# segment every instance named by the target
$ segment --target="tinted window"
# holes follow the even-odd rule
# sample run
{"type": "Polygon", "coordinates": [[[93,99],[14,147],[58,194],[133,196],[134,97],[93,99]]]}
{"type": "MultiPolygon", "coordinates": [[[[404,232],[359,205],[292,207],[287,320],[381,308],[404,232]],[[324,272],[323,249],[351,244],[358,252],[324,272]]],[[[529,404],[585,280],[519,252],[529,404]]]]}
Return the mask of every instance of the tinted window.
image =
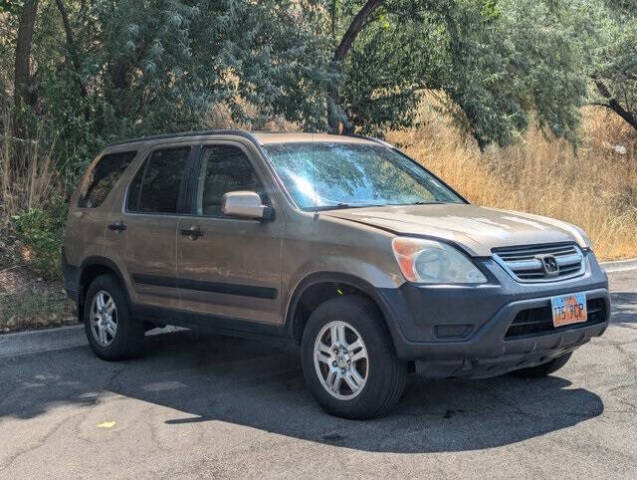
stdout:
{"type": "Polygon", "coordinates": [[[271,161],[292,197],[301,208],[310,210],[377,205],[436,203],[463,203],[462,199],[423,168],[395,150],[381,145],[349,143],[317,143],[304,143],[272,144],[264,147],[271,161]]]}
{"type": "Polygon", "coordinates": [[[221,215],[221,201],[224,194],[231,191],[244,190],[262,193],[262,187],[254,170],[247,157],[239,148],[227,146],[206,147],[203,151],[201,173],[199,180],[197,207],[198,215],[216,216],[221,215]]]}
{"type": "Polygon", "coordinates": [[[125,152],[121,153],[111,154],[102,157],[95,166],[91,173],[86,190],[79,198],[78,206],[82,208],[95,208],[101,205],[114,186],[117,181],[129,165],[135,156],[137,152],[125,152]]]}
{"type": "Polygon", "coordinates": [[[183,185],[188,157],[190,152],[190,148],[180,148],[155,151],[150,156],[133,180],[129,189],[127,208],[131,211],[155,213],[178,213],[178,203],[183,185]]]}

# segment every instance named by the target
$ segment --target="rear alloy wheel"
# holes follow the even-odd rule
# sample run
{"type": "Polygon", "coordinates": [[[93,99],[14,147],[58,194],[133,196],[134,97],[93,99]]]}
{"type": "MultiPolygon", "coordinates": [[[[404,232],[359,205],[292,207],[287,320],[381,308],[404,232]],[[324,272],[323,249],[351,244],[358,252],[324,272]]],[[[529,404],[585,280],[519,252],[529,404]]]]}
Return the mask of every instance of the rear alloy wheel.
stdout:
{"type": "Polygon", "coordinates": [[[86,335],[92,349],[97,356],[106,360],[118,360],[136,356],[143,352],[144,328],[143,323],[136,320],[130,314],[127,298],[119,282],[115,276],[107,274],[99,276],[93,280],[89,287],[85,298],[84,319],[86,335]]]}
{"type": "Polygon", "coordinates": [[[89,318],[91,331],[95,340],[101,347],[106,347],[112,343],[116,336],[117,332],[117,307],[113,298],[107,291],[101,290],[94,297],[91,305],[89,318]]]}
{"type": "Polygon", "coordinates": [[[407,364],[396,357],[390,334],[378,309],[372,302],[362,297],[352,295],[334,298],[324,302],[311,314],[304,329],[301,348],[304,375],[309,389],[323,409],[330,414],[353,419],[365,419],[383,415],[390,411],[398,402],[406,384],[407,364]]]}

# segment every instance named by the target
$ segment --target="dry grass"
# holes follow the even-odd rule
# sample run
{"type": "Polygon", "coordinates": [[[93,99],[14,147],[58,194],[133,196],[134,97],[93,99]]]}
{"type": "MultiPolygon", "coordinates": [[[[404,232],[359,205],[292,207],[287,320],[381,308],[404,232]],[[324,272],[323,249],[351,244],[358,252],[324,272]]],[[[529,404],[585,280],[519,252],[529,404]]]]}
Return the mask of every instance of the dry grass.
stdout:
{"type": "Polygon", "coordinates": [[[5,227],[12,216],[46,204],[54,193],[62,191],[62,186],[57,177],[51,156],[53,146],[43,150],[40,131],[35,132],[34,138],[25,140],[16,136],[13,131],[11,115],[6,110],[2,115],[2,121],[3,131],[0,131],[0,227],[5,227]]]}
{"type": "Polygon", "coordinates": [[[60,282],[47,282],[25,267],[29,264],[30,250],[17,239],[11,224],[13,216],[35,208],[41,208],[47,205],[56,192],[63,196],[63,186],[56,173],[51,156],[52,147],[43,149],[41,131],[34,132],[33,138],[24,139],[17,136],[13,130],[11,115],[6,111],[0,112],[2,129],[0,133],[0,333],[31,328],[40,328],[74,323],[73,306],[66,298],[60,282]]]}
{"type": "Polygon", "coordinates": [[[424,106],[421,113],[422,127],[389,133],[388,140],[399,145],[409,154],[441,177],[475,204],[534,213],[562,219],[578,225],[585,229],[593,241],[598,257],[606,260],[633,257],[637,257],[637,134],[615,115],[599,108],[585,108],[582,129],[582,142],[576,153],[568,143],[547,138],[540,132],[532,130],[515,146],[503,149],[492,148],[480,153],[475,143],[463,135],[431,106],[424,106]]]}
{"type": "Polygon", "coordinates": [[[11,331],[77,324],[77,319],[73,302],[66,297],[61,282],[50,282],[44,281],[24,268],[0,268],[0,334],[11,331]]]}

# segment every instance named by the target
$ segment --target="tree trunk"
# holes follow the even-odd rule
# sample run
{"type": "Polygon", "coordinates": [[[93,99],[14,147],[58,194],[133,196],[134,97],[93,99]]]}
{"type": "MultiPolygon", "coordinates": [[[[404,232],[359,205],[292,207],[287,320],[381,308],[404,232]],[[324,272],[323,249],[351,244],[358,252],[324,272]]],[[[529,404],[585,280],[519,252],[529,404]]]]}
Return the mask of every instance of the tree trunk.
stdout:
{"type": "Polygon", "coordinates": [[[34,28],[39,0],[26,0],[20,18],[18,29],[15,56],[14,91],[14,101],[16,109],[19,110],[28,97],[31,75],[30,76],[31,51],[34,28]]]}
{"type": "Polygon", "coordinates": [[[598,91],[608,102],[605,106],[612,110],[628,123],[637,131],[637,116],[623,108],[619,102],[615,99],[606,85],[600,80],[596,78],[595,83],[598,91]]]}
{"type": "Polygon", "coordinates": [[[354,18],[336,50],[333,59],[334,62],[342,62],[350,50],[356,38],[366,24],[366,22],[372,13],[384,3],[384,0],[368,0],[354,18]]]}
{"type": "MultiPolygon", "coordinates": [[[[335,51],[332,61],[332,68],[335,73],[340,72],[342,68],[342,64],[353,45],[358,35],[367,24],[368,20],[374,11],[384,4],[385,0],[368,0],[365,4],[355,16],[335,51]]],[[[329,128],[332,133],[350,133],[354,130],[351,122],[343,121],[344,114],[339,104],[338,85],[332,85],[328,91],[328,118],[329,128]]]]}
{"type": "Polygon", "coordinates": [[[75,78],[81,97],[86,97],[87,93],[86,89],[81,79],[80,73],[81,65],[74,40],[73,34],[67,11],[66,10],[62,0],[55,0],[57,6],[61,16],[67,43],[67,48],[70,58],[71,63],[75,71],[75,78]]]}

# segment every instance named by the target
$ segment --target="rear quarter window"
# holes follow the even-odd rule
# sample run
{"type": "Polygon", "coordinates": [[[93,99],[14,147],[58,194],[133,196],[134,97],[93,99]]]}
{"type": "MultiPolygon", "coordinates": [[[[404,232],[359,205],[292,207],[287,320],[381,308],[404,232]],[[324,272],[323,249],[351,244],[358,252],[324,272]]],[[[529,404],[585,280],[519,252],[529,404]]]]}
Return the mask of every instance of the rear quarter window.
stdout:
{"type": "Polygon", "coordinates": [[[135,151],[124,152],[104,155],[93,168],[89,175],[89,177],[85,183],[86,187],[81,193],[79,198],[78,205],[81,208],[96,208],[100,206],[106,198],[116,183],[138,153],[135,151]]]}

